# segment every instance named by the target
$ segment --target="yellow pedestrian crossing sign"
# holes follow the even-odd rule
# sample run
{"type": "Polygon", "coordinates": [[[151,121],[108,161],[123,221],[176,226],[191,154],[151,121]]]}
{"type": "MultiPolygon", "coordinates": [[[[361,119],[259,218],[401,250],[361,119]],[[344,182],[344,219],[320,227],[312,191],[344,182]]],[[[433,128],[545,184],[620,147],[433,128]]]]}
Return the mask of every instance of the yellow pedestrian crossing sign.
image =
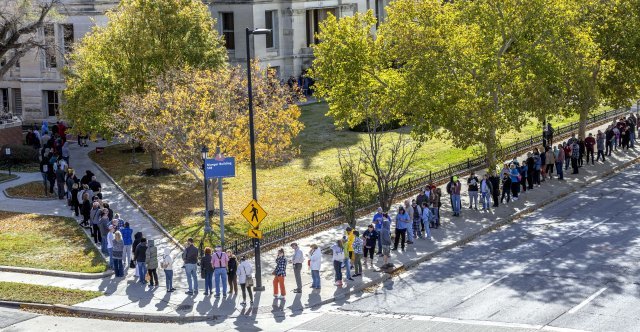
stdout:
{"type": "Polygon", "coordinates": [[[256,200],[252,200],[242,212],[242,216],[255,228],[258,228],[259,225],[264,219],[267,215],[266,211],[260,206],[256,200]]]}
{"type": "Polygon", "coordinates": [[[247,233],[248,236],[252,238],[261,239],[262,237],[262,231],[257,229],[249,229],[247,233]]]}

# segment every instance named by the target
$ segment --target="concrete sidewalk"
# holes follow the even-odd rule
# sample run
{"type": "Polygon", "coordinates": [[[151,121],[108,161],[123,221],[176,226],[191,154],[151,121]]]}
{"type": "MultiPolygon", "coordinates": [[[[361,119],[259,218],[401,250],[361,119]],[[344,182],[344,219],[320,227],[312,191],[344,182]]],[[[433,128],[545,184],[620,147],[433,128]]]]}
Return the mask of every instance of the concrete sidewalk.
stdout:
{"type": "MultiPolygon", "coordinates": [[[[200,293],[196,296],[185,295],[184,271],[181,262],[174,263],[175,287],[179,290],[173,293],[166,293],[163,287],[151,290],[133,282],[131,274],[125,279],[112,277],[99,280],[87,280],[42,276],[27,276],[17,273],[0,273],[0,281],[16,281],[62,287],[104,291],[106,296],[75,305],[76,307],[100,309],[118,312],[141,313],[186,319],[206,315],[214,315],[220,317],[229,317],[269,312],[279,316],[286,310],[295,313],[307,308],[334,301],[336,306],[365,294],[361,291],[368,286],[375,285],[391,276],[379,270],[381,263],[376,257],[375,265],[366,267],[362,276],[346,282],[343,288],[333,286],[333,269],[330,255],[324,255],[321,270],[322,290],[309,290],[311,282],[310,272],[305,265],[303,269],[303,294],[288,293],[285,301],[273,299],[270,273],[274,268],[276,249],[262,254],[263,282],[267,291],[257,294],[253,308],[244,308],[238,305],[242,296],[235,295],[222,299],[203,296],[203,283],[200,279],[200,293]]],[[[577,189],[612,172],[614,168],[622,168],[640,157],[640,151],[632,150],[623,152],[618,149],[606,162],[582,167],[578,176],[565,173],[566,181],[548,180],[541,186],[521,194],[520,199],[487,212],[463,209],[461,217],[452,219],[448,199],[443,197],[443,206],[441,211],[442,227],[432,231],[432,240],[417,240],[404,251],[392,252],[392,261],[396,267],[411,266],[428,259],[438,253],[467,242],[480,235],[509,222],[518,216],[571,193],[577,189]]],[[[115,211],[131,222],[135,231],[142,229],[148,237],[160,239],[159,253],[165,245],[171,246],[172,242],[163,238],[161,234],[143,214],[122,196],[116,187],[94,170],[105,189],[105,195],[115,211]]],[[[312,243],[325,247],[342,236],[345,226],[338,226],[297,241],[306,255],[312,243]]],[[[71,163],[81,174],[86,169],[95,170],[92,163],[86,156],[86,149],[74,147],[71,163]]],[[[288,291],[295,289],[292,267],[288,266],[285,284],[288,291]]],[[[371,221],[372,214],[358,220],[357,229],[362,232],[371,221]]],[[[160,284],[164,285],[164,273],[159,270],[160,284]]],[[[463,197],[463,207],[468,206],[468,197],[463,197]]],[[[179,258],[179,250],[173,246],[175,255],[179,258]]],[[[291,256],[292,250],[286,247],[287,256],[291,256]]]]}

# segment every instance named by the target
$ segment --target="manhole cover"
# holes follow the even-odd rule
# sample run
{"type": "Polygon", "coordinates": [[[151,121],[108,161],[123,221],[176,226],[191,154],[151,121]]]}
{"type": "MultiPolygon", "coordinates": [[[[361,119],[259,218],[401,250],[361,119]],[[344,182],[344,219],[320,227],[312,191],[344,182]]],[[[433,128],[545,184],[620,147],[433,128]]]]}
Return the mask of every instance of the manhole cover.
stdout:
{"type": "Polygon", "coordinates": [[[192,305],[184,304],[183,305],[179,305],[176,310],[177,311],[191,311],[193,307],[192,305]]]}

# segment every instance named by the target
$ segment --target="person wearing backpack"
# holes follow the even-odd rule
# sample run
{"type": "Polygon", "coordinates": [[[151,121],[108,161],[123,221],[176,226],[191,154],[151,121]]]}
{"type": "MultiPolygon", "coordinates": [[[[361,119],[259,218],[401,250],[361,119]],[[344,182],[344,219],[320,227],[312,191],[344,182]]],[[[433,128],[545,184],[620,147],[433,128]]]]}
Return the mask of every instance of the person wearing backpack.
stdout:
{"type": "Polygon", "coordinates": [[[248,292],[251,306],[253,303],[253,293],[251,287],[253,287],[253,275],[252,277],[253,270],[252,266],[249,260],[247,260],[247,257],[243,255],[240,260],[240,264],[238,266],[238,280],[242,292],[242,296],[243,300],[240,304],[245,307],[246,303],[246,293],[248,292]]]}

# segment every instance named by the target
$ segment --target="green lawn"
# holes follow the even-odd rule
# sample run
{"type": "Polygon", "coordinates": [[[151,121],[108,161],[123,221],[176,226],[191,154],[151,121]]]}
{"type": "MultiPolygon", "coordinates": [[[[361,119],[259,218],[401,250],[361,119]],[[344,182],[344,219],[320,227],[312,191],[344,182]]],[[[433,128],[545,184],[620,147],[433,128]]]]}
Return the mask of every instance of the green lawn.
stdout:
{"type": "Polygon", "coordinates": [[[90,291],[67,289],[58,287],[34,285],[21,283],[9,282],[0,282],[0,300],[20,302],[24,302],[50,304],[57,304],[72,305],[90,300],[103,295],[100,291],[90,291]]]}
{"type": "MultiPolygon", "coordinates": [[[[366,139],[366,134],[336,129],[331,118],[326,117],[327,106],[324,102],[303,107],[301,118],[306,127],[296,140],[301,152],[300,156],[281,166],[270,168],[259,168],[257,173],[259,202],[269,214],[261,226],[277,224],[323,209],[335,203],[332,197],[319,195],[309,183],[328,174],[338,174],[337,151],[343,148],[355,147],[366,139]]],[[[139,164],[130,164],[130,154],[121,152],[129,146],[108,147],[102,154],[91,154],[92,158],[107,170],[121,186],[180,241],[190,236],[199,238],[202,230],[203,190],[186,174],[175,175],[158,178],[143,177],[138,175],[144,169],[150,167],[150,157],[146,154],[138,154],[139,164]]],[[[225,179],[224,199],[225,209],[225,233],[228,238],[243,238],[249,224],[241,217],[240,212],[251,199],[251,177],[249,165],[243,164],[237,166],[237,177],[225,179]]],[[[474,156],[476,149],[470,148],[465,150],[454,148],[445,140],[433,139],[422,146],[418,156],[421,160],[411,176],[420,176],[474,156]]],[[[505,144],[540,133],[541,124],[535,121],[518,132],[507,135],[502,140],[505,144]]],[[[577,120],[572,119],[554,119],[553,123],[555,127],[577,120]]],[[[392,135],[409,132],[407,128],[393,131],[392,135]]],[[[212,220],[215,232],[218,219],[215,215],[212,220]]]]}
{"type": "Polygon", "coordinates": [[[0,265],[78,272],[97,273],[106,271],[106,262],[84,233],[75,220],[71,218],[19,213],[0,211],[0,265]]]}

